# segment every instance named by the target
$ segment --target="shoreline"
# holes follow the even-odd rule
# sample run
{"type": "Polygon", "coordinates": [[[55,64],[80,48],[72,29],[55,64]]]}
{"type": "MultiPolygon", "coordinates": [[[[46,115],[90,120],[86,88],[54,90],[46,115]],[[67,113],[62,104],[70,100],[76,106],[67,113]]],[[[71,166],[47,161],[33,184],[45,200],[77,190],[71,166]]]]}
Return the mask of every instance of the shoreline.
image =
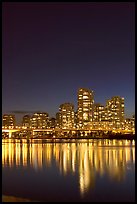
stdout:
{"type": "Polygon", "coordinates": [[[30,144],[38,141],[39,143],[41,140],[41,143],[69,143],[78,142],[76,141],[82,140],[84,142],[85,139],[86,143],[88,139],[90,143],[90,140],[118,140],[116,141],[123,140],[131,140],[129,141],[135,140],[135,135],[133,136],[121,136],[113,137],[115,136],[111,137],[113,136],[107,137],[81,137],[83,136],[79,137],[55,137],[57,138],[49,137],[42,137],[28,138],[30,139],[26,138],[2,138],[3,142],[5,141],[6,142],[21,143],[21,144],[25,142],[26,143],[30,144]]]}
{"type": "Polygon", "coordinates": [[[18,197],[14,196],[2,195],[2,202],[39,202],[41,201],[30,200],[32,199],[18,197]]]}

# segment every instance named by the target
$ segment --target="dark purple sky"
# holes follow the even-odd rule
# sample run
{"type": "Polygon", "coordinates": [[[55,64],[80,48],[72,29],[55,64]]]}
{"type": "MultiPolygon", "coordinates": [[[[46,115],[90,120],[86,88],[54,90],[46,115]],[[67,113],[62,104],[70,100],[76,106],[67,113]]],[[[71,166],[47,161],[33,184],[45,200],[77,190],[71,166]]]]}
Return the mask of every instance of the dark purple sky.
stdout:
{"type": "Polygon", "coordinates": [[[134,113],[135,107],[135,19],[135,4],[127,2],[119,3],[94,3],[89,3],[3,3],[2,12],[2,109],[3,113],[7,113],[11,111],[43,111],[48,112],[50,116],[54,116],[58,109],[60,104],[66,102],[72,102],[75,106],[75,111],[77,107],[77,94],[78,88],[83,87],[88,88],[94,91],[94,96],[95,102],[99,102],[105,105],[106,100],[113,96],[118,95],[125,98],[125,111],[126,115],[130,115],[134,113]]]}

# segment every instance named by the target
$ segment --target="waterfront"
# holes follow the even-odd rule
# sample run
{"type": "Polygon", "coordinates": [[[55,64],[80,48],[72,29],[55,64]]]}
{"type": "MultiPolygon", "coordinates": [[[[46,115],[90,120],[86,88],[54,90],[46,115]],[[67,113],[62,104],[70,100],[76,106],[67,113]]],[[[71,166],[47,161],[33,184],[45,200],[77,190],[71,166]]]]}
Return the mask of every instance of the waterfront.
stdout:
{"type": "Polygon", "coordinates": [[[102,139],[72,140],[66,143],[66,139],[61,142],[51,142],[47,140],[43,143],[41,139],[33,140],[29,143],[24,139],[20,144],[20,140],[6,139],[2,139],[2,193],[3,195],[19,197],[26,199],[41,201],[58,202],[68,201],[73,202],[91,202],[89,201],[104,202],[127,201],[131,202],[135,201],[135,140],[114,140],[102,139]]]}

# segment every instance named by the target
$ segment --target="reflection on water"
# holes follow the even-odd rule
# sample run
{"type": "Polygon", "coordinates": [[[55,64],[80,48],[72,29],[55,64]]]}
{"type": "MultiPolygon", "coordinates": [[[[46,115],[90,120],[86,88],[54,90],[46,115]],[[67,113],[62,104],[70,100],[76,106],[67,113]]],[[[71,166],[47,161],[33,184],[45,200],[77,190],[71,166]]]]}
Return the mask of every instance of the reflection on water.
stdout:
{"type": "Polygon", "coordinates": [[[26,143],[25,141],[22,143],[16,141],[16,143],[10,142],[8,140],[4,140],[2,146],[2,167],[14,167],[18,168],[20,165],[22,168],[26,168],[30,167],[38,171],[43,168],[47,168],[51,167],[54,160],[59,171],[62,175],[66,175],[70,173],[74,174],[77,173],[79,180],[79,188],[82,197],[90,188],[94,188],[97,175],[101,176],[107,175],[109,178],[118,182],[124,180],[127,170],[130,170],[135,162],[135,150],[134,145],[135,141],[131,141],[125,140],[121,141],[113,140],[90,140],[90,142],[81,142],[77,141],[76,143],[44,143],[40,142],[36,144],[32,143],[26,143]]]}

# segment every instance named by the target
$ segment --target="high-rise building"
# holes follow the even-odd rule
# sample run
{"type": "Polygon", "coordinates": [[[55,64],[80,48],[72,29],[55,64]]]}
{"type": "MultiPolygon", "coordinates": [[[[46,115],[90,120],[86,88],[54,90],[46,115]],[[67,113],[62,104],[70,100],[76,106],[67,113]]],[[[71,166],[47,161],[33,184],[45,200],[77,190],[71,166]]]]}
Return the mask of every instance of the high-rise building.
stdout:
{"type": "Polygon", "coordinates": [[[105,121],[105,107],[99,103],[97,103],[93,105],[93,121],[105,121]]]}
{"type": "Polygon", "coordinates": [[[15,127],[15,115],[8,114],[4,114],[3,117],[3,126],[9,127],[12,126],[10,127],[15,127]]]}
{"type": "Polygon", "coordinates": [[[38,128],[44,128],[42,129],[47,128],[48,120],[48,113],[44,112],[37,112],[36,114],[35,112],[31,118],[31,127],[38,128]]]}
{"type": "Polygon", "coordinates": [[[78,111],[74,112],[74,127],[77,128],[78,122],[78,116],[77,112],[78,111]]]}
{"type": "Polygon", "coordinates": [[[125,130],[129,130],[135,132],[135,118],[133,117],[131,118],[126,118],[124,122],[124,126],[125,130]]]}
{"type": "Polygon", "coordinates": [[[56,126],[57,128],[61,128],[61,114],[62,113],[58,112],[56,114],[56,126]]]}
{"type": "Polygon", "coordinates": [[[29,115],[24,115],[23,118],[22,122],[22,126],[26,127],[30,127],[31,121],[30,120],[31,116],[29,115]]]}
{"type": "Polygon", "coordinates": [[[92,112],[93,112],[92,107],[94,102],[93,91],[89,90],[90,89],[80,88],[78,91],[78,110],[77,114],[78,122],[78,127],[81,128],[88,124],[89,121],[90,123],[93,119],[92,112]]]}
{"type": "Polygon", "coordinates": [[[60,115],[61,119],[61,128],[65,129],[74,128],[74,105],[70,103],[63,103],[65,104],[61,104],[59,108],[60,115]]]}
{"type": "Polygon", "coordinates": [[[51,117],[48,121],[48,128],[55,128],[56,124],[56,119],[52,117],[52,119],[51,117]]]}
{"type": "Polygon", "coordinates": [[[121,126],[121,123],[124,122],[124,98],[122,98],[119,96],[115,96],[113,97],[109,100],[107,100],[106,104],[107,116],[107,120],[112,122],[113,123],[113,127],[118,128],[122,127],[121,126]]]}

